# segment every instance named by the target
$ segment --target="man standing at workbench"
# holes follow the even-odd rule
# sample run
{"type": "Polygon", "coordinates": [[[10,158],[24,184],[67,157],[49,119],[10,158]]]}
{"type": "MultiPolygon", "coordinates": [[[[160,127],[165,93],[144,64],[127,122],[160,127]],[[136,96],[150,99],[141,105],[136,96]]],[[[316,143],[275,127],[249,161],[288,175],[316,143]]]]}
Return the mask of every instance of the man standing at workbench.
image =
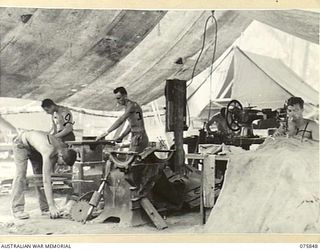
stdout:
{"type": "Polygon", "coordinates": [[[73,141],[75,140],[75,136],[73,132],[73,117],[71,111],[66,107],[58,105],[55,103],[50,99],[44,99],[41,105],[43,109],[46,113],[51,115],[52,121],[52,126],[50,132],[50,133],[60,140],[64,141],[62,142],[69,141],[73,141]]]}
{"type": "Polygon", "coordinates": [[[144,123],[142,110],[140,106],[135,102],[128,99],[126,89],[123,87],[117,87],[113,92],[116,98],[118,104],[125,107],[125,111],[123,115],[119,117],[109,129],[104,133],[98,136],[96,140],[100,140],[105,137],[113,131],[118,128],[128,119],[129,125],[125,131],[121,134],[117,140],[122,141],[124,137],[128,135],[131,131],[131,141],[129,150],[140,153],[147,147],[149,142],[148,137],[146,133],[144,123]]]}

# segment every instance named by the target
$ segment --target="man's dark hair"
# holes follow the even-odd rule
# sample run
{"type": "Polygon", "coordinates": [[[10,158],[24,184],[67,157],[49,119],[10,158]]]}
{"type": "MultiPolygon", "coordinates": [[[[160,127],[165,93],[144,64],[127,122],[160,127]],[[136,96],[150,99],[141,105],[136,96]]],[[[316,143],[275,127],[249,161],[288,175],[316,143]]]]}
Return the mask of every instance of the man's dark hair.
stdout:
{"type": "Polygon", "coordinates": [[[41,108],[42,106],[42,108],[49,107],[53,105],[54,105],[56,104],[52,101],[54,100],[49,99],[46,99],[42,100],[41,108]]]}
{"type": "Polygon", "coordinates": [[[287,102],[288,107],[289,106],[292,106],[296,104],[300,104],[299,105],[302,110],[304,106],[304,100],[300,97],[290,97],[287,102]]]}
{"type": "Polygon", "coordinates": [[[116,90],[115,88],[113,92],[114,94],[121,93],[121,95],[127,95],[127,92],[125,88],[123,87],[117,87],[116,90]]]}
{"type": "Polygon", "coordinates": [[[72,149],[66,149],[62,151],[62,157],[65,163],[70,166],[73,166],[74,162],[76,161],[77,155],[76,151],[72,149]]]}

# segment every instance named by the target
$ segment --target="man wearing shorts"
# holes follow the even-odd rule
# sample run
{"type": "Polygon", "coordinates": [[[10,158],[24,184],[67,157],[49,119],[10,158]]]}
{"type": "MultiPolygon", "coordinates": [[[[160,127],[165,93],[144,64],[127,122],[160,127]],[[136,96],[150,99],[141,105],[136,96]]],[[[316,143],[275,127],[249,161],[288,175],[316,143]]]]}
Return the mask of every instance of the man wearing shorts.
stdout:
{"type": "Polygon", "coordinates": [[[118,139],[122,141],[124,137],[128,135],[131,131],[131,141],[129,150],[140,153],[147,147],[149,142],[148,137],[146,133],[144,123],[142,110],[140,106],[135,102],[127,98],[127,90],[123,87],[119,87],[113,90],[117,103],[125,107],[125,111],[123,115],[119,117],[109,129],[104,133],[97,137],[97,141],[103,138],[119,127],[128,119],[129,125],[126,130],[122,133],[118,139]]]}

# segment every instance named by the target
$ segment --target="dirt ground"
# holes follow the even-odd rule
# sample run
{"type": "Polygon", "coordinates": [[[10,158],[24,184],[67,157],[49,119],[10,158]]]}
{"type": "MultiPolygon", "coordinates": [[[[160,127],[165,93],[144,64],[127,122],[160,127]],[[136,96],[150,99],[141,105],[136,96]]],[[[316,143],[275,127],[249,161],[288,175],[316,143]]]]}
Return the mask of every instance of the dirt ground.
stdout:
{"type": "MultiPolygon", "coordinates": [[[[18,220],[13,218],[10,211],[10,195],[8,194],[0,196],[0,235],[42,235],[85,234],[127,234],[170,233],[200,233],[203,229],[200,220],[200,213],[196,211],[183,214],[168,215],[166,222],[169,228],[162,230],[158,230],[152,223],[137,227],[124,227],[117,223],[107,222],[108,223],[94,224],[90,223],[84,224],[64,218],[55,219],[55,220],[50,219],[46,216],[41,215],[38,206],[35,193],[29,191],[26,195],[26,206],[25,210],[30,214],[30,218],[26,220],[18,220]]],[[[57,197],[55,199],[59,207],[64,206],[66,199],[63,197],[57,197]]]]}

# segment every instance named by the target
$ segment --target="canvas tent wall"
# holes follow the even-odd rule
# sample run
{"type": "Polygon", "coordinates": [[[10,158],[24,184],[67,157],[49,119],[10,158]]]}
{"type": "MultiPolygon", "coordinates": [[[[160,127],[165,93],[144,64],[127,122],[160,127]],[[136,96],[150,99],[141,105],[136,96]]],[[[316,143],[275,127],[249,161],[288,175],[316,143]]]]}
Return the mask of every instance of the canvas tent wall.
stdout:
{"type": "MultiPolygon", "coordinates": [[[[265,24],[255,21],[250,24],[250,25],[241,35],[237,41],[237,45],[241,50],[261,55],[279,59],[289,68],[303,80],[314,88],[319,91],[319,83],[320,77],[319,73],[320,57],[319,43],[313,43],[309,41],[290,34],[265,24]]],[[[319,37],[319,17],[318,17],[316,33],[319,37]]],[[[307,18],[305,22],[309,22],[307,18]]]]}
{"type": "Polygon", "coordinates": [[[318,92],[300,78],[291,70],[278,59],[242,51],[238,48],[234,49],[235,58],[234,63],[235,71],[232,90],[232,98],[238,100],[246,106],[256,106],[259,108],[270,108],[275,109],[283,106],[285,100],[292,96],[300,96],[308,103],[316,105],[318,104],[318,92]]]}
{"type": "MultiPolygon", "coordinates": [[[[317,14],[291,11],[278,12],[274,11],[269,12],[265,11],[263,19],[264,23],[254,20],[241,35],[214,63],[212,67],[212,76],[210,77],[211,66],[209,66],[187,83],[188,103],[188,110],[191,118],[191,122],[197,120],[203,122],[220,109],[221,105],[225,105],[233,98],[241,100],[245,105],[249,104],[264,108],[277,108],[283,106],[285,100],[292,95],[301,96],[308,102],[318,105],[319,77],[318,67],[320,58],[318,41],[313,34],[317,25],[315,21],[319,19],[317,14]],[[300,15],[305,14],[309,17],[303,25],[300,19],[296,20],[292,16],[300,15]],[[262,95],[255,96],[257,103],[251,97],[261,87],[265,90],[262,95]],[[281,13],[290,24],[278,24],[274,21],[281,19],[281,13]],[[265,24],[267,15],[272,15],[272,26],[265,24]],[[250,85],[254,78],[260,78],[259,85],[250,85]],[[299,27],[297,31],[291,31],[290,22],[299,27]],[[234,51],[235,46],[242,51],[242,55],[234,51]],[[245,71],[241,63],[249,64],[245,71]],[[302,30],[301,25],[306,27],[302,30]],[[243,61],[244,57],[249,60],[243,61]],[[273,91],[273,94],[266,94],[273,91]],[[238,58],[233,60],[234,56],[238,58]]],[[[165,106],[164,97],[158,99],[159,106],[165,106]]],[[[255,18],[258,12],[252,14],[255,18]]]]}
{"type": "MultiPolygon", "coordinates": [[[[230,68],[235,71],[232,75],[233,80],[225,80],[224,85],[229,87],[232,82],[231,97],[242,101],[245,105],[249,104],[264,108],[277,108],[283,106],[285,100],[292,95],[303,97],[308,102],[314,104],[311,106],[318,106],[319,76],[319,70],[318,68],[320,55],[319,44],[308,41],[282,31],[259,22],[254,21],[241,35],[234,44],[238,48],[232,51],[231,55],[235,57],[233,64],[230,64],[230,68]],[[261,90],[260,97],[258,91],[261,90]]],[[[213,102],[211,105],[207,104],[202,110],[199,116],[204,119],[208,116],[209,108],[211,108],[210,114],[217,111],[217,105],[213,102]]],[[[310,105],[307,105],[306,115],[311,112],[315,112],[310,105]]],[[[223,103],[223,99],[220,95],[220,103],[223,103]]],[[[216,98],[214,102],[219,102],[216,98]]]]}

